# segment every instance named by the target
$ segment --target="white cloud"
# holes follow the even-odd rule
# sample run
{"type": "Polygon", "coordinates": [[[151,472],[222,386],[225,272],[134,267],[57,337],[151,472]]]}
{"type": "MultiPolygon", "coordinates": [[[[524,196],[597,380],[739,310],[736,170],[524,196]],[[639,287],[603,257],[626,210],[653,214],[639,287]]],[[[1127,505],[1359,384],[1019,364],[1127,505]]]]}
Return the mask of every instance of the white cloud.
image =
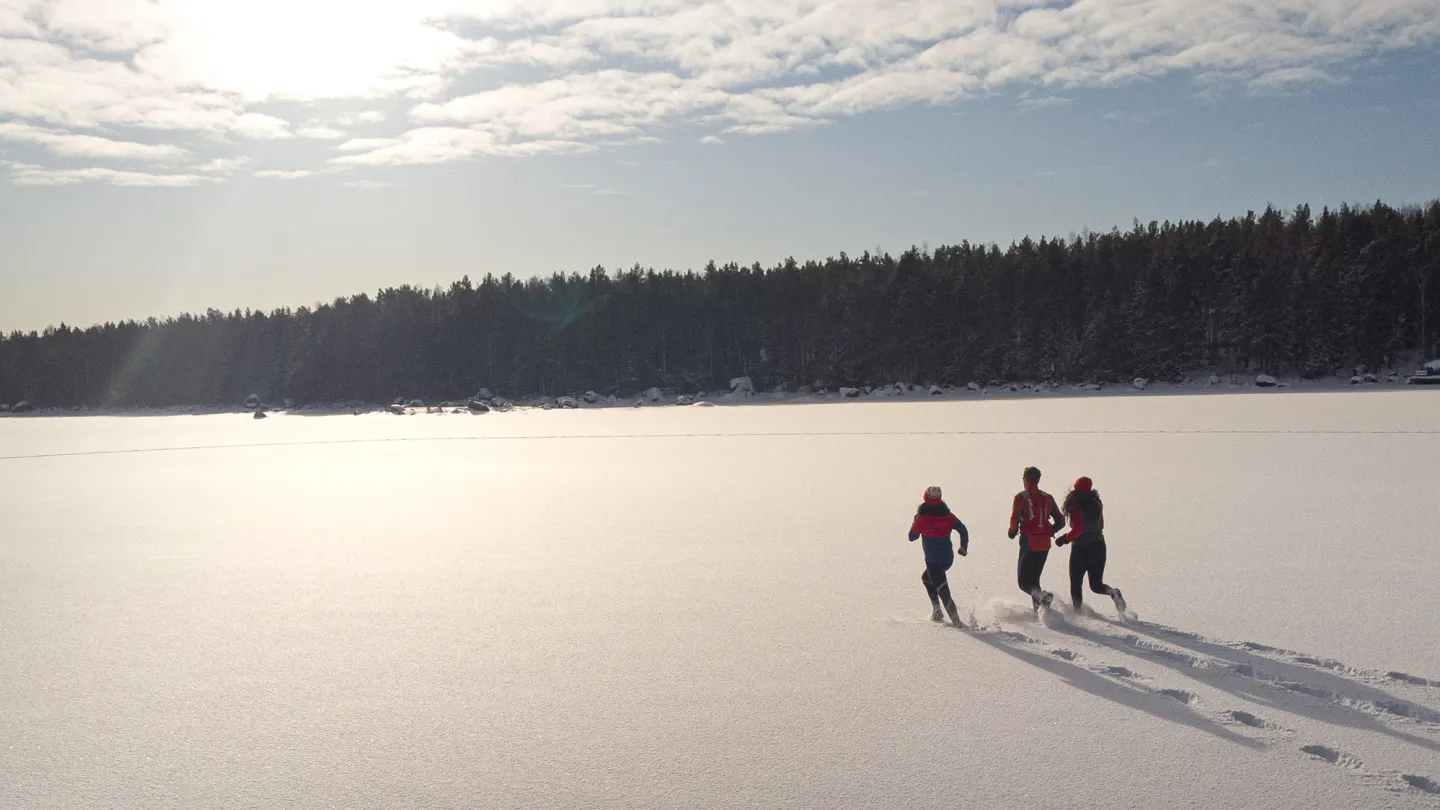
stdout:
{"type": "Polygon", "coordinates": [[[15,121],[0,123],[0,140],[32,142],[43,145],[47,150],[56,155],[75,157],[108,158],[153,161],[170,161],[183,158],[189,153],[184,149],[170,144],[151,144],[114,140],[102,137],[51,130],[15,121]]]}
{"type": "Polygon", "coordinates": [[[578,141],[547,139],[511,142],[491,131],[456,127],[425,127],[408,131],[400,138],[355,154],[332,159],[331,163],[338,165],[413,165],[442,163],[468,159],[480,155],[503,156],[528,156],[592,150],[591,145],[578,141]]]}
{"type": "Polygon", "coordinates": [[[350,152],[361,151],[371,151],[380,148],[399,144],[401,140],[394,138],[360,138],[349,140],[335,147],[340,151],[350,152]]]}
{"type": "Polygon", "coordinates": [[[233,158],[216,158],[195,167],[195,171],[228,175],[233,173],[243,166],[249,163],[249,157],[235,157],[233,158]]]}
{"type": "Polygon", "coordinates": [[[387,119],[387,115],[383,111],[371,110],[353,114],[343,114],[334,119],[337,125],[347,127],[366,124],[375,124],[383,122],[387,119]]]}
{"type": "Polygon", "coordinates": [[[1073,103],[1071,99],[1065,97],[1052,95],[1046,96],[1023,98],[1016,104],[1026,111],[1033,111],[1068,106],[1073,103]]]}
{"type": "Polygon", "coordinates": [[[319,126],[307,126],[297,129],[296,133],[300,138],[323,140],[337,140],[347,137],[344,131],[329,127],[319,126]]]}
{"type": "Polygon", "coordinates": [[[641,133],[642,128],[662,124],[725,103],[726,93],[668,72],[639,73],[620,70],[606,70],[593,73],[569,75],[536,84],[512,85],[439,103],[421,104],[412,110],[411,116],[424,123],[470,123],[507,138],[592,138],[641,133]]]}
{"type": "Polygon", "coordinates": [[[220,178],[205,175],[152,173],[135,171],[126,171],[95,167],[72,169],[55,169],[12,161],[9,166],[9,179],[12,184],[22,186],[49,186],[72,185],[95,182],[119,186],[184,187],[219,182],[220,178]]]}
{"type": "Polygon", "coordinates": [[[700,139],[700,143],[710,145],[716,145],[726,143],[723,139],[715,135],[706,135],[700,139]]]}
{"type": "Polygon", "coordinates": [[[375,189],[392,187],[391,183],[383,181],[367,180],[355,180],[342,183],[343,186],[362,189],[375,189]]]}
{"type": "Polygon", "coordinates": [[[1278,69],[1270,71],[1257,77],[1251,82],[1251,86],[1260,90],[1276,90],[1287,89],[1299,86],[1312,85],[1336,81],[1328,72],[1317,67],[1299,66],[1278,69]]]}
{"type": "Polygon", "coordinates": [[[287,139],[295,137],[289,129],[289,122],[276,117],[258,113],[244,113],[229,127],[235,134],[245,138],[267,140],[287,139]]]}
{"type": "Polygon", "coordinates": [[[1342,82],[1354,67],[1399,48],[1432,47],[1440,37],[1436,0],[593,0],[417,0],[365,3],[337,0],[0,0],[0,114],[40,128],[46,149],[97,150],[77,154],[160,159],[164,149],[185,150],[180,133],[230,134],[250,139],[343,139],[345,130],[363,124],[369,137],[342,142],[337,163],[407,164],[593,149],[663,135],[671,125],[709,123],[735,134],[778,133],[906,105],[951,103],[976,95],[1006,94],[1026,108],[1043,108],[1083,90],[1174,75],[1190,77],[1207,92],[1270,92],[1342,82]],[[379,108],[319,118],[300,127],[256,109],[261,103],[330,101],[379,106],[388,101],[412,104],[407,120],[392,123],[379,108]],[[153,130],[165,143],[131,143],[104,136],[126,126],[153,130]]]}
{"type": "Polygon", "coordinates": [[[321,173],[314,170],[263,170],[254,172],[253,176],[257,178],[268,179],[293,180],[307,178],[321,173]]]}

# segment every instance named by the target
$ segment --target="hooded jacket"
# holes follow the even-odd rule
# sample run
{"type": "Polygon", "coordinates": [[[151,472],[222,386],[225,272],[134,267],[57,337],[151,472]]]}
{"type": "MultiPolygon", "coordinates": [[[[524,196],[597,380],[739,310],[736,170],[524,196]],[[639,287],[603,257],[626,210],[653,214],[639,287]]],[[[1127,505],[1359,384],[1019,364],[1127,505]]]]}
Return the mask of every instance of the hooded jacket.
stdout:
{"type": "Polygon", "coordinates": [[[927,566],[948,568],[953,562],[954,554],[950,539],[951,530],[959,533],[962,554],[968,552],[968,531],[964,524],[951,512],[942,499],[927,497],[917,511],[908,535],[910,542],[921,538],[927,566]]]}

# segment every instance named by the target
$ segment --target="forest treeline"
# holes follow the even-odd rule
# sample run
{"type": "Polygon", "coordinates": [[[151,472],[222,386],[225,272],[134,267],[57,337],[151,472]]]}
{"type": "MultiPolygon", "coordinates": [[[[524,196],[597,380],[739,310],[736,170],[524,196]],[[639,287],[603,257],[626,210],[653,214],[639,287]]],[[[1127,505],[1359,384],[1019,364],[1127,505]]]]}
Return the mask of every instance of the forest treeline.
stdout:
{"type": "Polygon", "coordinates": [[[66,325],[0,337],[0,403],[25,399],[42,406],[147,406],[238,403],[251,393],[301,403],[462,398],[483,386],[512,397],[597,391],[627,393],[654,386],[683,390],[708,389],[744,374],[760,388],[893,382],[962,383],[972,380],[1122,380],[1140,376],[1163,379],[1194,370],[1246,371],[1315,377],[1360,363],[1386,367],[1404,352],[1437,353],[1440,204],[1399,208],[1378,204],[1312,213],[1307,206],[1226,219],[1140,224],[1129,230],[1015,242],[1007,248],[969,242],[927,250],[746,267],[731,264],[687,272],[603,269],[520,280],[507,273],[430,289],[402,286],[290,310],[220,312],[74,328],[66,325]]]}

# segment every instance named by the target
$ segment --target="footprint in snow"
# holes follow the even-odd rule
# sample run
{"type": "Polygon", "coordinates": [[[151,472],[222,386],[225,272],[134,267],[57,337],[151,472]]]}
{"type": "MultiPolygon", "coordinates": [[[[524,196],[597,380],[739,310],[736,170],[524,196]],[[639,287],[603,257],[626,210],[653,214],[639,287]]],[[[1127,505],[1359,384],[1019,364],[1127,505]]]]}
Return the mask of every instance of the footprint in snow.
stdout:
{"type": "Polygon", "coordinates": [[[1437,681],[1396,671],[1391,671],[1386,673],[1386,677],[1390,679],[1411,685],[1427,687],[1440,687],[1440,681],[1437,681]]]}
{"type": "Polygon", "coordinates": [[[1409,774],[1402,774],[1401,779],[1409,785],[1414,788],[1429,794],[1436,795],[1440,795],[1440,784],[1437,784],[1434,780],[1421,776],[1409,774]]]}
{"type": "Polygon", "coordinates": [[[1196,695],[1188,691],[1176,689],[1160,689],[1158,693],[1172,698],[1186,705],[1194,705],[1198,700],[1196,695]]]}
{"type": "Polygon", "coordinates": [[[1306,745],[1301,747],[1301,751],[1323,761],[1351,769],[1358,769],[1364,766],[1358,757],[1335,748],[1321,745],[1306,745]]]}
{"type": "Polygon", "coordinates": [[[1246,726],[1259,729],[1280,729],[1276,725],[1248,712],[1240,710],[1229,710],[1222,714],[1228,719],[1246,726]]]}

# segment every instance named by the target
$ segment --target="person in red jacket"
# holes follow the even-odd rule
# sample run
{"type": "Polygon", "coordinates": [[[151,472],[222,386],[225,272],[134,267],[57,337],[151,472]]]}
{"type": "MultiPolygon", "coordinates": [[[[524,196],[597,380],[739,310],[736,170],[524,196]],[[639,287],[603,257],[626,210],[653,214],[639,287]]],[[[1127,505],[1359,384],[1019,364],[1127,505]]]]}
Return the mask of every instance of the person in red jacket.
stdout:
{"type": "Polygon", "coordinates": [[[1036,467],[1027,467],[1022,474],[1024,489],[1014,497],[1008,532],[1009,539],[1020,537],[1020,549],[1017,570],[1017,578],[1020,589],[1031,596],[1034,608],[1037,612],[1041,606],[1050,607],[1054,595],[1040,587],[1040,579],[1051,545],[1051,538],[1065,526],[1065,519],[1053,497],[1038,488],[1042,472],[1036,467]]]}
{"type": "Polygon", "coordinates": [[[942,499],[940,486],[931,486],[926,489],[923,500],[912,522],[908,537],[911,542],[922,539],[926,568],[921,578],[932,605],[932,621],[943,622],[942,604],[955,626],[963,626],[949,589],[946,572],[953,565],[954,555],[950,535],[953,530],[960,535],[959,554],[964,557],[968,552],[968,532],[966,527],[951,511],[942,499]]]}
{"type": "Polygon", "coordinates": [[[1103,578],[1107,552],[1103,531],[1104,525],[1103,504],[1089,477],[1082,476],[1076,480],[1063,505],[1063,512],[1070,520],[1070,530],[1055,542],[1058,547],[1073,543],[1069,564],[1072,600],[1075,611],[1080,612],[1082,606],[1083,582],[1088,574],[1092,592],[1110,596],[1122,618],[1126,611],[1126,603],[1119,589],[1105,584],[1103,578]]]}

